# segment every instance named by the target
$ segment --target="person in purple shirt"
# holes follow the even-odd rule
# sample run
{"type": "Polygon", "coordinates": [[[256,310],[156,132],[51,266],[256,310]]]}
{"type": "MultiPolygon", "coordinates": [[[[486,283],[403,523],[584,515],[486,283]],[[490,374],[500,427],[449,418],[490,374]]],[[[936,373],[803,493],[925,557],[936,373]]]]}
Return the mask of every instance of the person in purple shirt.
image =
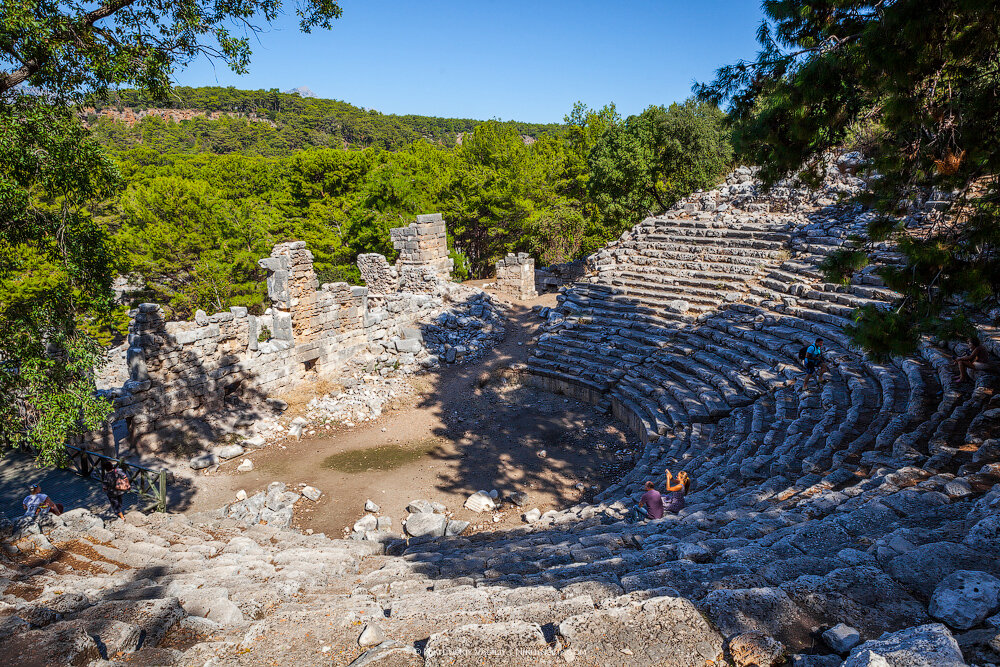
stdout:
{"type": "Polygon", "coordinates": [[[655,484],[651,481],[645,481],[645,488],[646,490],[639,502],[635,507],[630,515],[632,521],[637,521],[643,519],[657,519],[662,518],[664,510],[664,506],[661,494],[655,488],[655,484]]]}

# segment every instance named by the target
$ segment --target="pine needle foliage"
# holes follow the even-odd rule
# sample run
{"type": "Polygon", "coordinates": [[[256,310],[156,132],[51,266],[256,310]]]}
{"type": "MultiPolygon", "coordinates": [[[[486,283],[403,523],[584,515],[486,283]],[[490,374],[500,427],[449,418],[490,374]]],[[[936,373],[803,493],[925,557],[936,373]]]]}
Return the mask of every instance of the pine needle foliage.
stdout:
{"type": "MultiPolygon", "coordinates": [[[[882,357],[913,351],[921,333],[954,335],[961,327],[939,326],[961,310],[982,318],[995,311],[1000,285],[1000,225],[998,221],[1000,146],[1000,3],[978,0],[764,0],[765,18],[757,34],[761,49],[756,59],[722,67],[712,82],[694,86],[700,99],[728,106],[738,153],[762,167],[761,176],[769,185],[796,171],[817,172],[820,152],[846,145],[865,150],[871,192],[865,200],[886,215],[871,223],[870,239],[894,241],[905,254],[906,267],[886,271],[887,281],[903,295],[891,310],[861,309],[850,332],[867,351],[882,357]],[[941,215],[907,216],[920,203],[941,193],[955,193],[941,215]]],[[[849,267],[852,255],[833,260],[841,268],[849,267]]]]}

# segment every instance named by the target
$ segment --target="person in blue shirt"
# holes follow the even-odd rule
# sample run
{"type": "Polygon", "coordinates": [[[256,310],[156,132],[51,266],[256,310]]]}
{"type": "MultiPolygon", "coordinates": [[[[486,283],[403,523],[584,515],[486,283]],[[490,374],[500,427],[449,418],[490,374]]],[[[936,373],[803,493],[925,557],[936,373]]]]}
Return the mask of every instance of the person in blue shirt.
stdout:
{"type": "Polygon", "coordinates": [[[809,381],[814,374],[817,376],[817,383],[825,382],[823,375],[829,371],[824,356],[823,341],[818,337],[815,342],[806,349],[804,362],[806,371],[805,377],[803,381],[802,391],[806,392],[809,381]]]}

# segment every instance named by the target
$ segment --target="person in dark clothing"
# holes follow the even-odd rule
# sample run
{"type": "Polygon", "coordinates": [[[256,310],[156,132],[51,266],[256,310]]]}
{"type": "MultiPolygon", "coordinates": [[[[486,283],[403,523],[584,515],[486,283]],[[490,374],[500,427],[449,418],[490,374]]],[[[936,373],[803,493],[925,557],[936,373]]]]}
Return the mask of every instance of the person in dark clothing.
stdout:
{"type": "Polygon", "coordinates": [[[824,383],[823,375],[829,371],[824,355],[823,341],[818,337],[814,344],[806,348],[804,362],[806,373],[804,377],[802,388],[803,393],[806,392],[810,378],[815,374],[817,378],[817,383],[824,383]]]}
{"type": "Polygon", "coordinates": [[[124,519],[122,504],[122,499],[125,493],[131,486],[127,476],[120,468],[117,462],[108,460],[102,460],[102,487],[108,499],[113,513],[117,515],[119,518],[124,519]]]}

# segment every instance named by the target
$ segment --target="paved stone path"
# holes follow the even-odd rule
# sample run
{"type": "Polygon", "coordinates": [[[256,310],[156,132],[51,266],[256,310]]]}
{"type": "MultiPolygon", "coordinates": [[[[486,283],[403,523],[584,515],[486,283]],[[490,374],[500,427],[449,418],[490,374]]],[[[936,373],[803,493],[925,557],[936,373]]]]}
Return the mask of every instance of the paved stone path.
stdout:
{"type": "MultiPolygon", "coordinates": [[[[109,504],[100,484],[95,480],[88,479],[64,469],[36,468],[32,459],[20,452],[7,452],[0,460],[0,510],[6,518],[13,520],[23,514],[22,500],[29,494],[28,488],[33,483],[40,484],[44,493],[63,505],[65,510],[84,506],[99,516],[111,517],[109,504]]],[[[122,501],[125,510],[144,505],[145,501],[132,493],[127,493],[122,501]]]]}

